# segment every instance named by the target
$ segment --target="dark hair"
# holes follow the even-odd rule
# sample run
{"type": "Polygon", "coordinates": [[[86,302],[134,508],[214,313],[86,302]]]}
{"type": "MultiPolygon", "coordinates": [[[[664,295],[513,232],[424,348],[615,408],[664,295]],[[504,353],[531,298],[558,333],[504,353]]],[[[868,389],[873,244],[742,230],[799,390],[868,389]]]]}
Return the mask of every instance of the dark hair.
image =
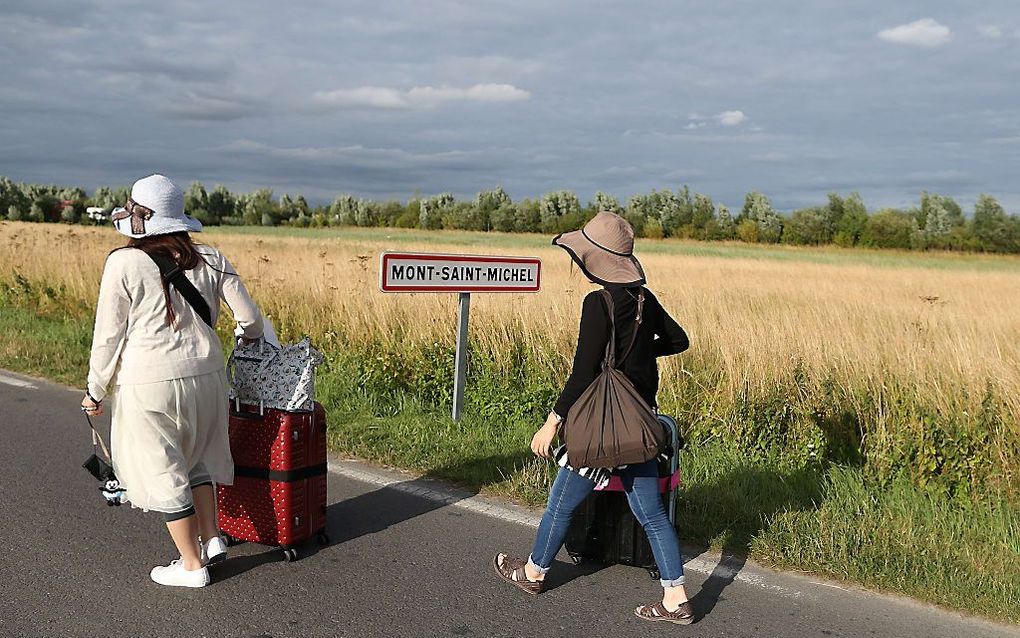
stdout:
{"type": "MultiPolygon", "coordinates": [[[[185,231],[130,239],[126,247],[139,249],[148,254],[162,256],[173,261],[183,270],[190,270],[196,267],[203,260],[189,234],[185,231]]],[[[161,278],[166,306],[166,314],[168,325],[172,326],[176,325],[176,316],[171,301],[168,282],[161,278]]]]}

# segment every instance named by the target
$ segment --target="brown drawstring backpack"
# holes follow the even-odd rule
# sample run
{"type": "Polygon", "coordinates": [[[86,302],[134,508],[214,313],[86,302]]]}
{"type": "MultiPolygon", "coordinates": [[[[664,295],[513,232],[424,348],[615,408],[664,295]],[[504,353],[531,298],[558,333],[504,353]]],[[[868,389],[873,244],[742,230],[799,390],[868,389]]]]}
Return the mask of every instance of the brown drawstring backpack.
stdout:
{"type": "MultiPolygon", "coordinates": [[[[568,412],[563,431],[569,462],[572,467],[612,468],[622,465],[642,463],[656,457],[667,446],[667,433],[652,409],[623,372],[617,369],[616,346],[615,306],[610,292],[603,289],[602,294],[607,304],[610,323],[610,334],[601,373],[581,395],[568,412]]],[[[644,293],[642,289],[639,293],[634,333],[627,348],[619,359],[619,363],[625,361],[635,344],[643,313],[644,293]]]]}

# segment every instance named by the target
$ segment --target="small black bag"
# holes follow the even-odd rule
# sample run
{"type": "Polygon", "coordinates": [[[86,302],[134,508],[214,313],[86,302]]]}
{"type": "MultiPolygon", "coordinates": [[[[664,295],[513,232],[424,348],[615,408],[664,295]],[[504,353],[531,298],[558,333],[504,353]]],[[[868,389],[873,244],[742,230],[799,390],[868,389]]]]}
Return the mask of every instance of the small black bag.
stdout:
{"type": "Polygon", "coordinates": [[[115,474],[111,465],[94,453],[85,461],[82,466],[88,472],[99,481],[104,483],[109,480],[116,480],[115,474]]]}
{"type": "Polygon", "coordinates": [[[108,506],[119,506],[126,501],[126,493],[119,481],[111,464],[112,458],[108,449],[101,436],[94,426],[87,413],[86,419],[91,430],[93,447],[93,452],[83,464],[82,467],[101,483],[100,490],[108,506]],[[105,459],[99,455],[101,451],[105,459]]]}

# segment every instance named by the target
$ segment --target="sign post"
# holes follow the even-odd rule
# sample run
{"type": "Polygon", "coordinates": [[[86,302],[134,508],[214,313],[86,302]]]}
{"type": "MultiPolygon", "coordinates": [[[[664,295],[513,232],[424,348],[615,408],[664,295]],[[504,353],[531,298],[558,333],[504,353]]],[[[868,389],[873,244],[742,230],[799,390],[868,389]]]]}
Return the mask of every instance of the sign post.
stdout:
{"type": "Polygon", "coordinates": [[[458,330],[456,344],[454,390],[453,400],[452,417],[455,421],[460,419],[463,409],[467,358],[468,338],[468,329],[471,293],[461,292],[459,296],[458,323],[458,330]]]}
{"type": "Polygon", "coordinates": [[[538,258],[516,257],[384,252],[380,260],[380,288],[384,293],[405,292],[454,292],[459,293],[458,319],[452,417],[458,421],[463,413],[464,394],[467,366],[468,332],[471,292],[502,292],[521,293],[538,292],[540,288],[541,262],[538,258]]]}

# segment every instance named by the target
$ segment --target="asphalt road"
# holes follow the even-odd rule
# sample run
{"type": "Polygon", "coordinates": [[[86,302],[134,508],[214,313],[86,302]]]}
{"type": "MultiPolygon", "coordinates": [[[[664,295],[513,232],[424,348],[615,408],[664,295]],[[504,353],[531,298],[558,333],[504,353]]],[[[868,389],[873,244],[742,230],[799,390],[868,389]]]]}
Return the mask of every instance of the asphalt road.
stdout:
{"type": "MultiPolygon", "coordinates": [[[[148,580],[149,568],[176,556],[158,516],[102,504],[95,483],[79,466],[91,450],[76,391],[0,371],[0,452],[2,512],[0,519],[0,636],[291,637],[336,636],[658,636],[797,637],[806,636],[968,638],[1020,635],[1016,630],[905,601],[746,566],[740,579],[721,566],[712,575],[688,571],[689,589],[702,620],[689,627],[653,625],[632,617],[634,606],[654,601],[659,589],[643,570],[618,566],[601,569],[559,564],[553,573],[554,589],[532,598],[499,582],[489,562],[496,551],[526,552],[534,533],[532,528],[407,492],[409,483],[383,486],[336,474],[330,476],[329,530],[333,544],[293,564],[283,563],[278,552],[254,544],[235,547],[228,561],[213,568],[213,585],[199,590],[163,588],[148,580]]],[[[715,563],[707,554],[690,565],[715,563]]]]}

